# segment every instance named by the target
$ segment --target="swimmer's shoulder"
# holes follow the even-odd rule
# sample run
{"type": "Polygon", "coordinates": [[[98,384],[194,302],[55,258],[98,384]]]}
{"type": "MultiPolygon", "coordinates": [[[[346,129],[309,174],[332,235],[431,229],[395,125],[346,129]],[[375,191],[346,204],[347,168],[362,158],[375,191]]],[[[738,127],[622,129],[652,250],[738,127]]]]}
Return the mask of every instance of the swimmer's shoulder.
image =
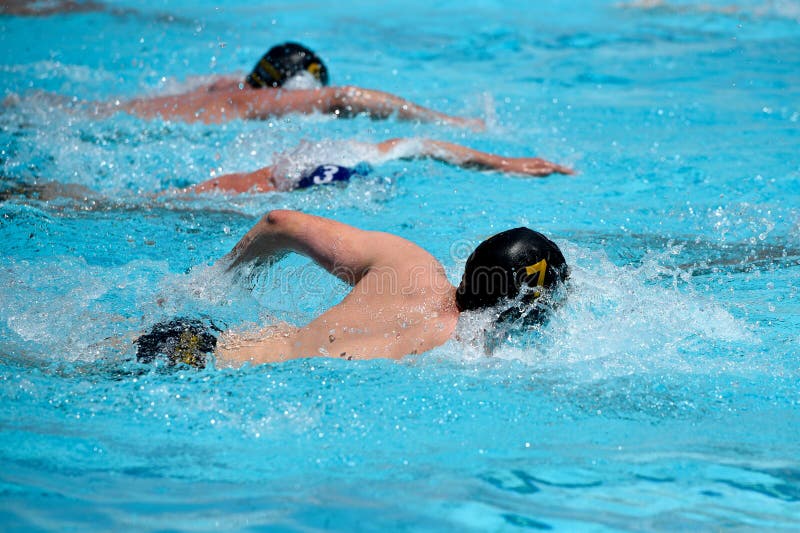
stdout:
{"type": "Polygon", "coordinates": [[[417,244],[403,237],[391,233],[378,231],[371,231],[372,239],[374,246],[375,265],[412,268],[415,268],[421,265],[436,265],[441,266],[440,262],[429,252],[417,244]]]}

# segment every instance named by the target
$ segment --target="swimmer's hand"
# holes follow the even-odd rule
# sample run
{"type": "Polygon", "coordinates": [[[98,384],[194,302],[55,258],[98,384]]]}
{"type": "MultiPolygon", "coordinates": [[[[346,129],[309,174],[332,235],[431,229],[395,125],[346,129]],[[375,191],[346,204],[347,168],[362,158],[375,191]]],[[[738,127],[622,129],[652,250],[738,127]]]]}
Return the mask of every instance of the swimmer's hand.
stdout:
{"type": "Polygon", "coordinates": [[[507,158],[499,157],[494,169],[506,173],[516,174],[533,177],[542,177],[554,174],[574,175],[575,173],[572,169],[548,161],[540,158],[507,158]]]}

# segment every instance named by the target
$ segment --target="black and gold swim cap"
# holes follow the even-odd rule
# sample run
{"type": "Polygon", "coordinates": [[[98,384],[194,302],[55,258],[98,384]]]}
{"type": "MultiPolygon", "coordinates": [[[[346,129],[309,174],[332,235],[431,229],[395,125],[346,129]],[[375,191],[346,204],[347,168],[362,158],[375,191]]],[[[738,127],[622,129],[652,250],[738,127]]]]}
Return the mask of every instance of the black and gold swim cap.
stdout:
{"type": "Polygon", "coordinates": [[[148,364],[160,357],[164,357],[170,366],[182,363],[199,368],[204,368],[207,356],[213,353],[217,343],[217,338],[211,331],[220,331],[212,326],[207,326],[197,319],[176,318],[169,321],[161,322],[155,325],[149,333],[141,336],[135,342],[137,349],[137,361],[148,364]]]}
{"type": "Polygon", "coordinates": [[[287,42],[273,47],[263,56],[255,66],[252,72],[247,76],[246,81],[252,88],[280,87],[296,74],[305,71],[309,73],[324,86],[328,84],[328,72],[321,59],[311,50],[297,43],[287,42]]]}
{"type": "Polygon", "coordinates": [[[462,279],[456,293],[456,303],[460,311],[480,309],[497,305],[504,299],[514,300],[520,297],[523,303],[530,303],[539,298],[544,290],[550,289],[567,278],[569,274],[567,263],[557,245],[540,233],[524,227],[520,227],[502,232],[487,239],[478,246],[468,258],[462,279]]]}

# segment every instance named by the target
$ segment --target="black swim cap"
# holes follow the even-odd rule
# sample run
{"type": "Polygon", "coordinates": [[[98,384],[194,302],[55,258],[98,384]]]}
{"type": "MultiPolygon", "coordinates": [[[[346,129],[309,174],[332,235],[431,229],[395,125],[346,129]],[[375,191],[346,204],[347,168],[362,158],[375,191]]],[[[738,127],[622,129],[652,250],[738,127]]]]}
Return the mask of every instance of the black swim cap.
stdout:
{"type": "Polygon", "coordinates": [[[469,257],[465,266],[465,271],[456,293],[456,303],[460,311],[479,309],[494,306],[504,299],[515,299],[522,294],[522,303],[531,303],[541,295],[537,288],[550,289],[568,277],[568,267],[562,254],[557,245],[540,233],[524,227],[503,231],[482,242],[469,257]]]}
{"type": "Polygon", "coordinates": [[[200,368],[204,368],[207,355],[212,354],[217,344],[217,337],[210,332],[217,328],[205,326],[200,320],[181,318],[174,319],[156,324],[149,333],[141,336],[135,342],[137,346],[137,361],[144,363],[152,363],[158,356],[166,357],[170,366],[181,363],[200,368]]]}
{"type": "Polygon", "coordinates": [[[273,47],[263,56],[255,66],[252,72],[247,76],[246,81],[252,88],[279,87],[295,75],[303,71],[307,71],[323,85],[328,85],[328,72],[321,59],[311,50],[297,43],[287,42],[273,47]]]}

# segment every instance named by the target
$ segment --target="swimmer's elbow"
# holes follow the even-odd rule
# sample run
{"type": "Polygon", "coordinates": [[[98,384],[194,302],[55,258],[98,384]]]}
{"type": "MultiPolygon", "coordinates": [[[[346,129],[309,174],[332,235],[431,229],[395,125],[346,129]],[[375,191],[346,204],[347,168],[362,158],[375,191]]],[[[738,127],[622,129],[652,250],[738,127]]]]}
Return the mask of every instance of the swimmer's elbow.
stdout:
{"type": "Polygon", "coordinates": [[[299,213],[296,211],[279,209],[277,210],[272,210],[262,217],[261,222],[264,225],[270,227],[282,227],[290,224],[292,220],[296,218],[299,213]]]}
{"type": "Polygon", "coordinates": [[[292,251],[304,253],[304,247],[302,243],[305,227],[308,221],[304,217],[308,216],[300,212],[289,210],[273,210],[264,215],[257,224],[255,230],[255,234],[261,237],[266,237],[271,244],[269,245],[279,251],[292,251]]]}

